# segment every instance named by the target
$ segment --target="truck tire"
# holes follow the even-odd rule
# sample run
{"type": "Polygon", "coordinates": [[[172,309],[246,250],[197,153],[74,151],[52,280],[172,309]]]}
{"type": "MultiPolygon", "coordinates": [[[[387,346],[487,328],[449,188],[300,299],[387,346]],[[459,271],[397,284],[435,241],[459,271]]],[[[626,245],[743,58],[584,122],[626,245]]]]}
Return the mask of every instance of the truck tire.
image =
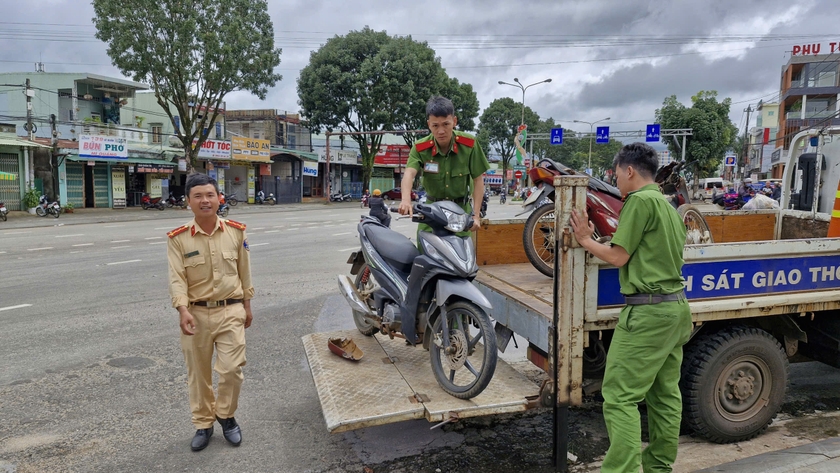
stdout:
{"type": "Polygon", "coordinates": [[[717,443],[731,443],[751,439],[764,432],[779,411],[787,391],[789,367],[788,359],[781,344],[770,334],[757,328],[745,326],[732,326],[720,331],[700,336],[685,347],[680,385],[683,397],[683,422],[696,433],[707,440],[717,443]]]}

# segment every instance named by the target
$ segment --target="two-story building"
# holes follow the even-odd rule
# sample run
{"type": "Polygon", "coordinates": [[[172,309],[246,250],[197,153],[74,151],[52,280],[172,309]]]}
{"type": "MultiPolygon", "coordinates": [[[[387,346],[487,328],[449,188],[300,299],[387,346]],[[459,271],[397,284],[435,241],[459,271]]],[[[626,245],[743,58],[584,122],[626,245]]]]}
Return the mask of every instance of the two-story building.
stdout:
{"type": "Polygon", "coordinates": [[[756,118],[755,127],[749,129],[748,159],[744,174],[756,176],[761,179],[773,177],[772,160],[773,154],[777,148],[781,149],[781,144],[777,144],[775,138],[778,132],[779,116],[779,103],[767,103],[760,101],[755,110],[756,118]]]}

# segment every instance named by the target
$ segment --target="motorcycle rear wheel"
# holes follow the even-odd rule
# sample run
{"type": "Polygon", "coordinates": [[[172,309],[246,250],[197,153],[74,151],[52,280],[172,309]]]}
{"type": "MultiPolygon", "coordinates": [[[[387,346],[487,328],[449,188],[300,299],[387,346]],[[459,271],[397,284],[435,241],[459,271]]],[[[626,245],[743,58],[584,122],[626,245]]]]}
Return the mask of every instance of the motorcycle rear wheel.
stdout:
{"type": "Polygon", "coordinates": [[[442,389],[454,397],[462,399],[470,399],[481,393],[491,381],[496,367],[498,356],[495,334],[489,318],[485,312],[475,304],[465,301],[459,301],[446,305],[446,315],[449,332],[449,340],[443,340],[440,347],[434,340],[442,340],[442,323],[439,315],[432,326],[432,341],[430,345],[431,364],[434,376],[442,389]],[[451,348],[454,352],[447,354],[445,348],[451,348]]]}
{"type": "MultiPolygon", "coordinates": [[[[368,265],[364,264],[356,276],[355,285],[356,289],[363,295],[370,294],[376,285],[375,281],[368,265]]],[[[379,331],[379,327],[366,318],[362,312],[357,311],[353,311],[353,320],[359,332],[366,336],[371,336],[379,331]]]]}
{"type": "Polygon", "coordinates": [[[238,200],[234,197],[227,197],[226,200],[228,205],[232,206],[236,206],[238,204],[238,200]]]}
{"type": "Polygon", "coordinates": [[[554,233],[555,207],[554,201],[536,209],[527,219],[523,233],[523,243],[526,255],[533,266],[540,272],[549,277],[553,277],[554,253],[555,242],[554,233]]]}
{"type": "Polygon", "coordinates": [[[158,204],[158,210],[162,211],[165,210],[166,206],[161,204],[158,204]]]}
{"type": "Polygon", "coordinates": [[[270,199],[266,201],[267,204],[272,205],[272,206],[276,204],[276,200],[274,199],[270,199]]]}
{"type": "Polygon", "coordinates": [[[220,210],[219,209],[218,213],[222,218],[226,218],[229,212],[229,208],[225,208],[220,210]]]}
{"type": "Polygon", "coordinates": [[[41,206],[39,206],[35,208],[36,214],[41,217],[47,216],[46,215],[46,210],[41,206]]]}
{"type": "Polygon", "coordinates": [[[701,244],[714,243],[710,229],[705,219],[700,211],[694,205],[688,204],[683,204],[677,209],[685,224],[687,233],[686,240],[686,244],[701,244]]]}
{"type": "Polygon", "coordinates": [[[5,213],[1,212],[0,213],[0,219],[1,217],[3,221],[7,221],[7,215],[5,213]]]}

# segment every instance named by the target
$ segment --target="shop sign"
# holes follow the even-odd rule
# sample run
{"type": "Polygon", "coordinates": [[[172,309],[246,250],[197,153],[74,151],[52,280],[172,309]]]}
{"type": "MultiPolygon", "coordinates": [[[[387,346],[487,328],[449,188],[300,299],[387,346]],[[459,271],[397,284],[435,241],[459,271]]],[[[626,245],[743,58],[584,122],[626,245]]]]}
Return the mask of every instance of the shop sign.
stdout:
{"type": "MultiPolygon", "coordinates": [[[[794,45],[791,51],[792,56],[807,55],[818,55],[822,50],[822,44],[818,43],[814,43],[810,44],[794,45]]],[[[834,54],[836,52],[840,52],[840,42],[830,42],[824,53],[834,54]]]]}
{"type": "Polygon", "coordinates": [[[270,176],[271,174],[271,164],[261,164],[260,166],[259,164],[260,174],[262,176],[270,176]]]}
{"type": "Polygon", "coordinates": [[[265,162],[270,160],[270,140],[248,138],[235,136],[231,140],[231,158],[235,160],[252,161],[261,161],[265,162]]]}
{"type": "Polygon", "coordinates": [[[255,170],[253,166],[247,168],[247,182],[248,190],[247,188],[248,196],[248,203],[254,203],[255,195],[255,170]]]}
{"type": "MultiPolygon", "coordinates": [[[[350,150],[330,149],[330,160],[331,164],[339,164],[358,165],[358,152],[354,150],[350,150]]],[[[319,162],[326,162],[326,150],[322,149],[319,156],[319,162]]]]}
{"type": "Polygon", "coordinates": [[[224,168],[217,168],[217,175],[216,179],[218,185],[221,190],[224,190],[225,186],[225,172],[224,168]]]}
{"type": "Polygon", "coordinates": [[[229,161],[225,161],[219,162],[221,161],[213,161],[208,163],[212,163],[213,167],[217,169],[229,169],[230,167],[230,163],[229,161]]]}
{"type": "Polygon", "coordinates": [[[374,161],[376,165],[395,166],[404,166],[407,162],[411,148],[406,145],[383,145],[385,146],[380,146],[379,151],[375,156],[374,161]]]}
{"type": "Polygon", "coordinates": [[[112,168],[111,176],[112,186],[112,208],[126,208],[126,187],[125,168],[112,168]]]}
{"type": "Polygon", "coordinates": [[[187,162],[185,158],[180,158],[178,161],[178,170],[182,172],[188,171],[187,170],[187,162]]]}
{"type": "Polygon", "coordinates": [[[83,158],[127,159],[128,155],[127,139],[123,138],[110,136],[90,135],[79,135],[79,156],[83,158]]]}
{"type": "Polygon", "coordinates": [[[304,161],[302,171],[303,176],[318,177],[318,163],[312,162],[304,161]]]}
{"type": "Polygon", "coordinates": [[[153,164],[136,164],[136,173],[151,173],[170,174],[174,173],[174,166],[169,166],[153,164]]]}
{"type": "MultiPolygon", "coordinates": [[[[198,159],[206,159],[227,160],[231,159],[231,150],[232,146],[230,141],[215,140],[207,139],[202,144],[198,151],[198,159]]],[[[193,140],[193,146],[197,141],[198,140],[193,140]]]]}

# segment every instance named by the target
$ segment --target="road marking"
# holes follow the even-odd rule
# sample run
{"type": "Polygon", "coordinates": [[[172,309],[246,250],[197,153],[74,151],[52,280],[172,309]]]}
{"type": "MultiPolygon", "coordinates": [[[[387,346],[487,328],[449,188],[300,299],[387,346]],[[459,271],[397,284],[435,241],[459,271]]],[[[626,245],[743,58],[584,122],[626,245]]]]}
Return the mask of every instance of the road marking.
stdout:
{"type": "Polygon", "coordinates": [[[285,227],[282,225],[278,225],[280,226],[273,226],[273,228],[279,228],[281,229],[285,227]]]}
{"type": "Polygon", "coordinates": [[[354,247],[350,248],[342,249],[338,250],[338,252],[343,252],[357,250],[360,248],[358,247],[354,247]]]}
{"type": "Polygon", "coordinates": [[[277,233],[281,231],[279,230],[269,230],[267,231],[263,232],[265,233],[277,233]]]}
{"type": "Polygon", "coordinates": [[[169,227],[159,227],[153,229],[155,230],[164,230],[171,229],[171,227],[167,226],[169,227]]]}
{"type": "Polygon", "coordinates": [[[0,251],[0,254],[4,254],[7,252],[5,251],[0,251]]]}
{"type": "Polygon", "coordinates": [[[168,243],[165,241],[161,241],[163,242],[150,242],[149,245],[155,245],[164,244],[168,243]]]}
{"type": "Polygon", "coordinates": [[[84,234],[73,234],[69,235],[58,235],[54,237],[56,238],[62,238],[73,237],[84,236],[84,234]]]}
{"type": "Polygon", "coordinates": [[[3,235],[12,235],[25,234],[32,233],[28,231],[23,231],[25,232],[4,232],[3,235]]]}
{"type": "Polygon", "coordinates": [[[251,231],[263,230],[266,227],[259,227],[257,228],[252,228],[251,231]]]}
{"type": "Polygon", "coordinates": [[[290,225],[293,227],[297,227],[302,225],[301,223],[298,223],[290,225]]]}
{"type": "Polygon", "coordinates": [[[248,245],[250,246],[248,247],[253,247],[265,245],[267,245],[270,243],[253,243],[248,245]]]}
{"type": "Polygon", "coordinates": [[[22,304],[18,305],[5,307],[0,308],[0,311],[11,310],[21,308],[30,307],[33,305],[29,304],[22,304]]]}
{"type": "Polygon", "coordinates": [[[31,251],[48,250],[53,249],[53,247],[43,247],[39,248],[33,248],[27,249],[27,251],[31,251]]]}
{"type": "Polygon", "coordinates": [[[334,236],[339,236],[348,235],[354,232],[344,232],[342,233],[338,233],[331,235],[334,236]]]}
{"type": "Polygon", "coordinates": [[[125,240],[112,240],[111,243],[118,243],[129,242],[132,240],[127,239],[125,240]]]}
{"type": "Polygon", "coordinates": [[[336,226],[333,224],[326,224],[328,225],[323,225],[323,228],[326,228],[336,226]]]}
{"type": "Polygon", "coordinates": [[[145,240],[152,240],[161,239],[164,237],[160,236],[157,236],[153,237],[147,237],[143,239],[145,240]]]}
{"type": "Polygon", "coordinates": [[[122,224],[117,224],[119,225],[110,225],[102,226],[105,228],[110,228],[123,227],[126,225],[122,224]]]}
{"type": "Polygon", "coordinates": [[[291,228],[287,229],[290,231],[299,230],[301,229],[298,227],[294,227],[296,228],[291,228]]]}
{"type": "Polygon", "coordinates": [[[84,251],[82,250],[78,250],[74,251],[71,251],[68,253],[72,254],[77,253],[81,253],[84,251]]]}
{"type": "Polygon", "coordinates": [[[95,243],[84,243],[80,244],[76,244],[72,245],[74,247],[91,246],[95,245],[93,244],[95,243]]]}
{"type": "Polygon", "coordinates": [[[121,246],[111,247],[111,249],[116,249],[129,248],[132,246],[128,245],[124,245],[126,246],[121,246]]]}
{"type": "Polygon", "coordinates": [[[106,263],[106,265],[113,265],[124,264],[128,263],[139,262],[143,260],[137,259],[134,260],[130,260],[122,261],[118,262],[106,263]]]}

